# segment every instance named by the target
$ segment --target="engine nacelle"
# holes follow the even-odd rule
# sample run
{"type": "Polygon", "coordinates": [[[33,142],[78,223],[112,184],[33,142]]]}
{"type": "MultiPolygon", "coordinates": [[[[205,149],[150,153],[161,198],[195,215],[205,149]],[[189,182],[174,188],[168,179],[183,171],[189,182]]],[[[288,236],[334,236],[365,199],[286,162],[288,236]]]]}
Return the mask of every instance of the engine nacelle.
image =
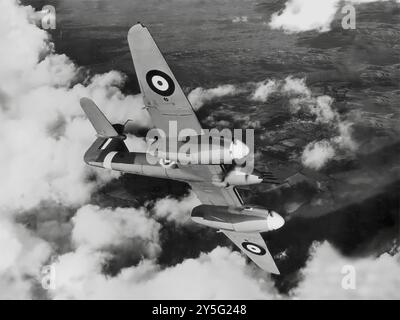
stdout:
{"type": "Polygon", "coordinates": [[[238,140],[231,141],[231,140],[218,137],[214,139],[207,139],[210,137],[205,135],[206,138],[197,137],[192,141],[191,139],[185,142],[179,141],[175,141],[174,137],[155,139],[153,139],[147,150],[147,153],[160,159],[168,159],[184,165],[189,164],[194,164],[199,165],[203,164],[207,165],[212,164],[231,164],[235,161],[245,159],[250,153],[250,148],[244,143],[238,140]]]}
{"type": "Polygon", "coordinates": [[[262,182],[263,180],[262,178],[256,175],[250,174],[245,173],[238,170],[233,170],[226,176],[223,182],[224,182],[228,185],[247,185],[258,184],[262,182]]]}
{"type": "Polygon", "coordinates": [[[280,229],[284,224],[284,219],[276,212],[262,208],[253,207],[247,206],[234,208],[225,206],[203,205],[193,208],[191,215],[191,219],[195,222],[212,228],[240,232],[265,232],[280,229]]]}

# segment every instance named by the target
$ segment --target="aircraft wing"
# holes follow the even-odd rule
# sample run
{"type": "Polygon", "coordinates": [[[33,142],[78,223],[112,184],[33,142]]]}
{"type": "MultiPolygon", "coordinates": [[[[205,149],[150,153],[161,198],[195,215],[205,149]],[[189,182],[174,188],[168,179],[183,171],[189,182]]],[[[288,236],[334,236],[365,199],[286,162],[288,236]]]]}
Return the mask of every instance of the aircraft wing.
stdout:
{"type": "Polygon", "coordinates": [[[200,200],[202,204],[228,206],[239,207],[243,205],[243,201],[237,189],[231,186],[226,188],[216,186],[210,181],[219,180],[224,172],[224,171],[220,165],[190,165],[188,166],[180,166],[180,170],[187,171],[191,174],[202,177],[205,181],[198,182],[190,181],[189,183],[193,191],[200,200]]]}
{"type": "Polygon", "coordinates": [[[269,251],[263,239],[259,233],[242,233],[230,231],[220,230],[255,263],[261,268],[266,271],[276,274],[280,274],[272,256],[269,251]]]}
{"type": "Polygon", "coordinates": [[[167,136],[175,136],[169,129],[170,121],[174,121],[177,126],[177,133],[184,129],[190,129],[190,133],[184,135],[189,136],[193,136],[202,134],[202,128],[195,114],[191,105],[153,39],[147,28],[139,23],[133,26],[129,31],[128,36],[128,40],[133,62],[146,108],[150,114],[154,125],[157,129],[161,129],[165,132],[167,136]]]}

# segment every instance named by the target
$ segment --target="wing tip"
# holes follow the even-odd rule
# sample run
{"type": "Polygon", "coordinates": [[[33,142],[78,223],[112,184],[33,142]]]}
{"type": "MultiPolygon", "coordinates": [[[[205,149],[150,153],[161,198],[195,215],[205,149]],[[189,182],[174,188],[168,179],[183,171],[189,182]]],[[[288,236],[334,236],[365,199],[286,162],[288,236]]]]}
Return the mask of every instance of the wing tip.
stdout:
{"type": "Polygon", "coordinates": [[[280,275],[281,274],[275,263],[275,261],[272,265],[270,262],[270,264],[266,266],[264,265],[260,265],[256,262],[254,261],[256,265],[257,265],[263,270],[268,273],[276,275],[280,275]]]}
{"type": "Polygon", "coordinates": [[[266,271],[272,274],[279,275],[281,274],[272,255],[271,256],[272,260],[268,265],[268,267],[264,269],[266,271]]]}
{"type": "Polygon", "coordinates": [[[275,265],[275,269],[273,270],[271,270],[267,271],[271,273],[271,274],[280,275],[281,274],[279,270],[278,270],[276,266],[275,265]]]}
{"type": "Polygon", "coordinates": [[[266,265],[260,265],[256,262],[254,261],[260,268],[267,272],[272,274],[279,275],[281,274],[275,262],[276,261],[271,261],[266,265]]]}
{"type": "Polygon", "coordinates": [[[143,29],[147,29],[147,27],[139,21],[137,23],[130,28],[128,32],[128,36],[133,34],[137,32],[142,30],[143,29]]]}
{"type": "Polygon", "coordinates": [[[81,105],[89,102],[93,102],[92,101],[90,98],[86,97],[81,97],[80,100],[79,99],[81,105]]]}
{"type": "Polygon", "coordinates": [[[81,97],[79,101],[80,104],[82,108],[85,112],[86,114],[86,112],[89,108],[93,108],[93,106],[97,106],[96,105],[93,100],[87,97],[81,97]]]}

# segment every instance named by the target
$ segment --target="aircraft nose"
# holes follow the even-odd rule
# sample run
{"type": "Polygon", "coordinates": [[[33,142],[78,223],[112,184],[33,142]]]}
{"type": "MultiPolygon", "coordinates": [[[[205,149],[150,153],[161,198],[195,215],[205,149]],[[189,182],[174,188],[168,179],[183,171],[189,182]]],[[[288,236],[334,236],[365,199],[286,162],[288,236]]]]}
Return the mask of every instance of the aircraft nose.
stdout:
{"type": "Polygon", "coordinates": [[[236,140],[232,142],[230,146],[230,152],[232,156],[233,159],[242,159],[247,156],[249,155],[250,151],[249,147],[246,144],[239,140],[236,140]]]}
{"type": "Polygon", "coordinates": [[[272,214],[268,216],[267,220],[267,224],[270,230],[276,230],[281,228],[285,223],[285,221],[282,216],[275,212],[272,212],[272,214]]]}

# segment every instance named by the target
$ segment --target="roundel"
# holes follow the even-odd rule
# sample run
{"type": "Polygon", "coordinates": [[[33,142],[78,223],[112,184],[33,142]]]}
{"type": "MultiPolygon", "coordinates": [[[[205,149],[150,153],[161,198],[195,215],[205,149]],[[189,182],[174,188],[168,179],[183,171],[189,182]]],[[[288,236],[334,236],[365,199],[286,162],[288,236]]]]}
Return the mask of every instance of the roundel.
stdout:
{"type": "Polygon", "coordinates": [[[264,255],[266,252],[266,250],[262,247],[254,243],[248,242],[243,242],[242,244],[243,248],[252,253],[258,255],[264,255]]]}
{"type": "Polygon", "coordinates": [[[175,89],[175,85],[173,81],[170,76],[163,72],[159,70],[152,70],[148,72],[147,71],[146,78],[147,83],[152,90],[158,94],[164,96],[168,96],[172,95],[175,89]]]}

